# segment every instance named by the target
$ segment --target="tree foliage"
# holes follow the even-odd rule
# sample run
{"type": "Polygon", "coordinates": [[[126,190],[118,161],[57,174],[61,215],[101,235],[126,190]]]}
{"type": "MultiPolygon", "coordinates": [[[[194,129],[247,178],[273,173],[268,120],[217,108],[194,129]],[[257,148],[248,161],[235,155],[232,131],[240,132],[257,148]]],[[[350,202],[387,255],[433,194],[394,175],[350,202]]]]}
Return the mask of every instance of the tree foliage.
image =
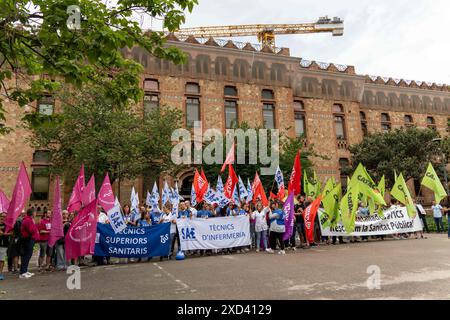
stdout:
{"type": "Polygon", "coordinates": [[[403,174],[406,181],[412,178],[417,181],[421,179],[426,171],[427,164],[431,162],[436,166],[442,154],[439,141],[434,139],[439,139],[439,135],[436,131],[429,129],[419,129],[415,127],[398,129],[385,133],[376,133],[365,137],[361,143],[351,146],[353,170],[361,162],[375,179],[378,180],[385,175],[388,186],[392,186],[394,182],[394,171],[403,174]]]}
{"type": "MultiPolygon", "coordinates": [[[[157,57],[179,63],[185,61],[185,56],[179,49],[163,45],[165,36],[162,32],[144,33],[136,16],[157,18],[163,20],[163,27],[168,31],[176,31],[185,20],[185,11],[191,11],[198,0],[121,0],[104,2],[96,0],[1,0],[0,8],[0,84],[6,97],[24,106],[47,94],[52,94],[61,89],[62,83],[68,83],[79,89],[84,85],[101,84],[105,89],[105,95],[114,100],[116,105],[127,105],[130,100],[139,101],[142,94],[139,84],[142,68],[140,64],[124,58],[121,53],[121,49],[139,46],[157,57]],[[81,17],[79,29],[68,28],[67,23],[70,16],[67,9],[74,4],[80,8],[81,17]],[[50,78],[41,78],[44,73],[50,78]]],[[[0,122],[5,122],[5,111],[2,104],[4,96],[0,100],[0,122]]],[[[2,133],[7,131],[7,127],[1,127],[2,133]]]]}
{"type": "Polygon", "coordinates": [[[75,177],[82,162],[84,163],[88,174],[94,173],[99,181],[107,171],[113,183],[118,177],[132,179],[140,175],[144,172],[159,172],[170,169],[173,165],[170,159],[171,139],[171,132],[180,126],[181,112],[175,109],[163,106],[155,110],[143,118],[128,108],[117,108],[112,104],[112,100],[105,97],[105,91],[98,87],[81,90],[76,96],[77,101],[75,106],[64,104],[62,112],[51,116],[46,116],[35,113],[31,113],[26,116],[26,123],[32,134],[29,142],[36,148],[50,151],[52,164],[51,171],[63,174],[67,177],[75,177]]]}

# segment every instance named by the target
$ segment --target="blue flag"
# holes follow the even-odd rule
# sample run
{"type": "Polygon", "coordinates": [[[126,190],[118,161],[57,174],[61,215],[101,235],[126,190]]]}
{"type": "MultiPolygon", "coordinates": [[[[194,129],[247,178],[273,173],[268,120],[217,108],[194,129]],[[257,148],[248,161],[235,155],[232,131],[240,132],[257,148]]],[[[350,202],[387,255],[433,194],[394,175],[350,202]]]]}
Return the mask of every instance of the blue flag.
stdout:
{"type": "Polygon", "coordinates": [[[197,205],[196,196],[195,190],[193,185],[192,184],[191,193],[191,201],[190,201],[192,206],[196,206],[197,205]]]}
{"type": "Polygon", "coordinates": [[[224,188],[222,180],[220,175],[219,174],[216,187],[216,191],[221,194],[225,193],[224,192],[224,188]]]}
{"type": "Polygon", "coordinates": [[[237,205],[241,204],[240,203],[238,191],[238,186],[236,185],[234,189],[233,196],[233,202],[237,205]]]}
{"type": "Polygon", "coordinates": [[[275,175],[275,180],[277,183],[278,188],[280,188],[282,185],[284,188],[284,180],[283,175],[279,166],[278,165],[275,175]]]}
{"type": "Polygon", "coordinates": [[[250,203],[252,201],[253,197],[252,188],[249,178],[247,180],[247,203],[250,203]]]}
{"type": "Polygon", "coordinates": [[[240,201],[245,201],[248,196],[248,193],[246,188],[240,176],[239,177],[239,182],[238,187],[239,185],[239,191],[240,201]]]}
{"type": "Polygon", "coordinates": [[[170,202],[171,198],[171,192],[167,182],[166,180],[164,186],[162,193],[162,207],[164,207],[167,202],[170,202]]]}
{"type": "Polygon", "coordinates": [[[159,201],[160,197],[158,189],[156,182],[155,182],[152,190],[150,206],[151,206],[153,211],[159,211],[159,201]]]}

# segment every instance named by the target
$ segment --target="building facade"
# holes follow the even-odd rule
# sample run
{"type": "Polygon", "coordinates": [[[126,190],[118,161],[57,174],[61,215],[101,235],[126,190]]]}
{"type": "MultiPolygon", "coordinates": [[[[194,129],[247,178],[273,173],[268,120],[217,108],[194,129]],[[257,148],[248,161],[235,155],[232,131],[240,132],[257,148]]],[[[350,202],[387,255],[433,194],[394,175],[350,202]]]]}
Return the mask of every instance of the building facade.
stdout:
{"type": "MultiPolygon", "coordinates": [[[[330,159],[313,159],[314,167],[322,181],[332,177],[341,179],[342,168],[349,165],[351,156],[348,147],[361,141],[365,134],[414,125],[420,128],[433,128],[443,136],[447,135],[450,116],[450,86],[397,79],[357,75],[354,67],[305,60],[290,56],[289,49],[276,49],[235,42],[210,39],[204,40],[189,38],[181,40],[171,36],[167,45],[176,46],[188,55],[188,63],[177,66],[170,62],[157,59],[138,47],[123,51],[124,55],[142,64],[145,70],[142,75],[142,84],[145,94],[142,104],[136,106],[136,112],[144,114],[154,108],[165,105],[175,107],[184,112],[184,127],[191,127],[195,121],[201,121],[203,130],[216,128],[224,132],[236,122],[246,122],[250,125],[277,129],[291,136],[305,135],[308,144],[314,144],[315,152],[325,155],[330,159]]],[[[13,133],[0,137],[0,186],[10,197],[14,185],[19,163],[23,160],[28,168],[32,168],[31,176],[34,192],[30,205],[44,207],[51,203],[53,187],[51,178],[43,173],[49,159],[44,151],[34,150],[25,142],[28,133],[20,127],[20,119],[25,111],[11,103],[5,103],[8,114],[8,126],[16,128],[13,133]]],[[[142,196],[155,180],[163,177],[144,177],[134,181],[122,182],[120,186],[121,201],[128,202],[132,184],[142,196]]],[[[184,194],[189,194],[193,174],[192,170],[175,173],[170,179],[177,181],[184,194]]],[[[50,97],[37,103],[36,112],[49,113],[58,111],[58,105],[50,97]]],[[[65,185],[65,203],[73,186],[65,185]]]]}

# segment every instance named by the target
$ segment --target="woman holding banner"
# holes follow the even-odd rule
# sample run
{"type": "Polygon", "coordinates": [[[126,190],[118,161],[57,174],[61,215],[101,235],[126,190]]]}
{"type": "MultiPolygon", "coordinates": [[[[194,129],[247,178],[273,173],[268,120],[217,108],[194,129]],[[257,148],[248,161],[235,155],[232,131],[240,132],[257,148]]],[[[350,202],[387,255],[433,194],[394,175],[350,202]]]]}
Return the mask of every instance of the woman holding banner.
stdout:
{"type": "MultiPolygon", "coordinates": [[[[169,254],[168,259],[171,259],[173,253],[176,230],[176,220],[177,216],[172,213],[172,205],[170,202],[166,202],[166,203],[163,208],[163,212],[161,217],[159,223],[170,223],[170,246],[171,250],[169,254]]],[[[161,262],[163,258],[164,257],[160,257],[161,262]]]]}

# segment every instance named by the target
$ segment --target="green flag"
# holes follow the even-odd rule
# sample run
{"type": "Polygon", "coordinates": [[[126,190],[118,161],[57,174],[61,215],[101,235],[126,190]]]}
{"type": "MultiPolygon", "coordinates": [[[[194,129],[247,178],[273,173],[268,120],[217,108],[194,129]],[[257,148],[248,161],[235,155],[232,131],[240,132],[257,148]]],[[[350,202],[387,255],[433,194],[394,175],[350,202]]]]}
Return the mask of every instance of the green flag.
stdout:
{"type": "Polygon", "coordinates": [[[394,168],[394,181],[396,182],[398,178],[398,176],[396,171],[394,168]]]}
{"type": "Polygon", "coordinates": [[[384,205],[386,205],[384,198],[376,188],[376,186],[374,182],[362,164],[359,164],[352,177],[350,183],[352,187],[358,184],[360,192],[364,195],[373,199],[374,203],[384,205]]]}
{"type": "Polygon", "coordinates": [[[311,189],[309,181],[306,170],[303,175],[303,180],[304,192],[306,196],[309,196],[310,194],[310,187],[311,189]]]}
{"type": "MultiPolygon", "coordinates": [[[[385,192],[386,188],[385,183],[385,177],[384,174],[380,181],[377,188],[380,192],[383,197],[385,196],[385,192]]],[[[381,205],[378,205],[378,214],[380,217],[384,217],[383,209],[381,205]]]]}
{"type": "Polygon", "coordinates": [[[331,223],[331,226],[335,226],[337,224],[339,216],[339,208],[340,200],[342,196],[342,188],[341,184],[340,184],[335,187],[323,197],[322,202],[325,211],[329,218],[328,222],[327,220],[327,225],[331,223]]]}
{"type": "Polygon", "coordinates": [[[322,196],[324,197],[332,191],[335,186],[334,187],[332,179],[328,179],[325,185],[323,192],[322,191],[322,196]]]}
{"type": "Polygon", "coordinates": [[[317,198],[321,193],[321,186],[320,181],[317,176],[316,172],[314,170],[314,176],[312,184],[313,185],[314,195],[311,195],[315,198],[317,198]]]}
{"type": "Polygon", "coordinates": [[[433,167],[431,163],[430,162],[426,173],[423,179],[421,184],[426,187],[430,189],[434,192],[435,198],[436,203],[440,203],[442,199],[444,199],[447,195],[447,194],[442,184],[433,167]]]}
{"type": "Polygon", "coordinates": [[[415,206],[414,204],[407,186],[402,174],[400,172],[400,174],[397,178],[397,180],[391,191],[391,196],[392,196],[404,205],[406,206],[408,214],[411,218],[416,216],[416,211],[415,206]]]}
{"type": "Polygon", "coordinates": [[[380,180],[378,185],[377,188],[380,192],[383,197],[385,196],[385,177],[383,174],[383,176],[380,180]]]}
{"type": "Polygon", "coordinates": [[[358,196],[360,192],[358,183],[349,189],[344,197],[343,196],[340,206],[342,223],[348,235],[353,232],[355,228],[355,223],[356,215],[358,207],[358,196]]]}

